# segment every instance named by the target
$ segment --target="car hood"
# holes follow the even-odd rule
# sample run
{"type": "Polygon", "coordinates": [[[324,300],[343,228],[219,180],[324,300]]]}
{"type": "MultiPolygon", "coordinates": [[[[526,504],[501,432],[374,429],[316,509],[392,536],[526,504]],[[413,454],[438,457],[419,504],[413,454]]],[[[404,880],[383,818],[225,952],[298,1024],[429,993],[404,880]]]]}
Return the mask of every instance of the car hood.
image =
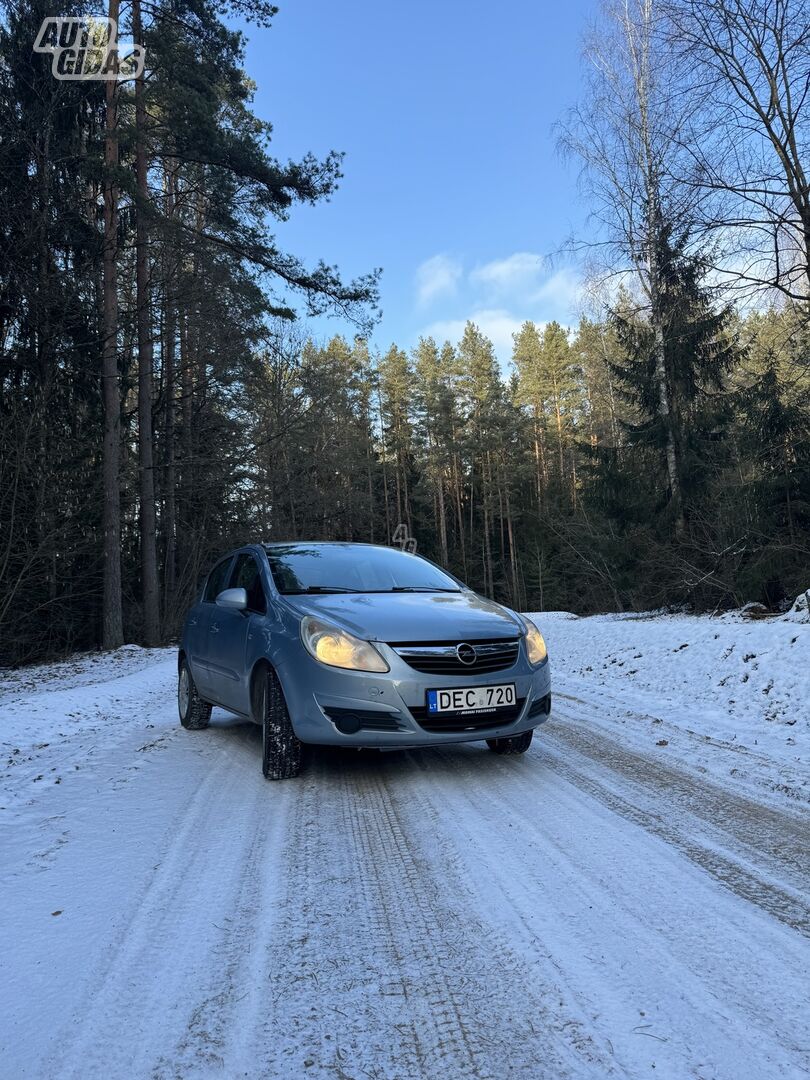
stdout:
{"type": "Polygon", "coordinates": [[[331,620],[357,636],[366,639],[394,643],[413,642],[482,640],[493,638],[514,637],[523,632],[523,626],[515,615],[507,609],[471,592],[455,593],[384,593],[309,595],[285,595],[284,600],[298,613],[331,620]]]}

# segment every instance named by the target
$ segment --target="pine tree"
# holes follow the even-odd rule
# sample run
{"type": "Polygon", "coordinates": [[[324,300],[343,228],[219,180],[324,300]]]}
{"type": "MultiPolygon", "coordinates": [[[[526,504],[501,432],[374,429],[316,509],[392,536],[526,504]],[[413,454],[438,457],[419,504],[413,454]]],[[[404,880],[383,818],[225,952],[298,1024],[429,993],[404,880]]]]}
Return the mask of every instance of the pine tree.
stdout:
{"type": "Polygon", "coordinates": [[[412,497],[413,431],[411,416],[411,392],[413,373],[410,360],[407,354],[393,344],[377,363],[380,394],[383,454],[388,466],[388,481],[391,486],[392,512],[396,519],[394,525],[403,524],[408,528],[409,535],[413,535],[412,497]]]}
{"type": "Polygon", "coordinates": [[[479,539],[484,593],[491,596],[494,592],[494,571],[492,547],[493,507],[493,451],[498,429],[498,412],[502,391],[502,383],[493,345],[473,322],[467,322],[458,348],[459,388],[466,416],[465,440],[469,472],[470,539],[477,532],[479,539]],[[476,503],[481,508],[479,526],[476,530],[476,503]]]}
{"type": "Polygon", "coordinates": [[[544,493],[548,485],[547,449],[547,415],[542,373],[542,338],[536,325],[529,321],[522,323],[520,331],[514,335],[513,361],[517,374],[517,400],[529,408],[532,420],[532,434],[535,469],[535,490],[538,509],[543,505],[544,493]]]}
{"type": "Polygon", "coordinates": [[[688,522],[690,503],[696,503],[705,487],[705,470],[728,420],[723,393],[728,373],[738,355],[729,334],[730,311],[725,308],[714,310],[711,292],[704,283],[706,266],[698,257],[685,253],[686,238],[673,242],[665,229],[658,236],[657,264],[660,269],[660,305],[654,319],[615,310],[612,321],[621,347],[627,352],[628,362],[610,365],[627,401],[639,412],[639,422],[626,424],[631,444],[656,448],[670,483],[668,493],[669,510],[678,534],[682,534],[678,521],[688,522]],[[661,378],[665,379],[666,410],[661,409],[661,378]],[[677,469],[677,485],[672,487],[672,448],[677,469]],[[659,329],[664,337],[659,344],[659,329]]]}

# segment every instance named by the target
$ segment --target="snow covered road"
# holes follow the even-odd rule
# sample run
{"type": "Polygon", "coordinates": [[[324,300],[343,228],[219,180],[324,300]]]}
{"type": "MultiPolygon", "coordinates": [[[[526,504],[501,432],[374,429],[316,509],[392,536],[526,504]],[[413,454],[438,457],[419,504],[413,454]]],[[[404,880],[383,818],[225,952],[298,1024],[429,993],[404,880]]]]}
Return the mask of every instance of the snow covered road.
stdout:
{"type": "Polygon", "coordinates": [[[216,712],[207,732],[185,733],[175,721],[173,652],[132,650],[7,677],[0,698],[2,868],[2,988],[0,992],[0,1074],[5,1078],[188,1078],[203,1077],[480,1078],[649,1077],[751,1080],[810,1076],[810,872],[806,760],[791,723],[787,757],[679,725],[672,709],[657,717],[640,689],[599,683],[576,669],[575,653],[600,631],[590,619],[549,628],[556,678],[555,714],[524,759],[497,758],[478,744],[453,749],[382,754],[316,750],[301,780],[269,785],[261,776],[258,730],[216,712]]]}

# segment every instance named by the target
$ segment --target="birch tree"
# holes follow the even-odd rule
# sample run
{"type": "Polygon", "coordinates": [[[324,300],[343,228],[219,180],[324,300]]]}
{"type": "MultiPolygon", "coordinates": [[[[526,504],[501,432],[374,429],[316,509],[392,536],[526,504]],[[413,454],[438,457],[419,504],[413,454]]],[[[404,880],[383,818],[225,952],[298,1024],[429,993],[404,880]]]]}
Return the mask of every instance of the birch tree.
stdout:
{"type": "Polygon", "coordinates": [[[700,102],[683,139],[697,167],[689,173],[704,228],[721,239],[727,278],[749,289],[770,288],[795,301],[810,298],[810,3],[806,0],[665,0],[672,38],[682,64],[689,69],[693,99],[700,102]]]}
{"type": "Polygon", "coordinates": [[[664,15],[657,0],[609,0],[602,9],[601,19],[585,43],[586,91],[582,105],[574,109],[561,130],[561,145],[583,161],[583,182],[592,206],[596,234],[592,246],[604,271],[632,281],[640,313],[649,321],[654,337],[654,365],[658,413],[664,433],[664,448],[672,516],[676,537],[685,533],[682,474],[673,381],[666,365],[665,287],[666,269],[660,261],[669,234],[689,234],[695,215],[695,194],[682,178],[690,172],[689,155],[682,138],[691,106],[684,92],[685,84],[666,39],[664,15]]]}

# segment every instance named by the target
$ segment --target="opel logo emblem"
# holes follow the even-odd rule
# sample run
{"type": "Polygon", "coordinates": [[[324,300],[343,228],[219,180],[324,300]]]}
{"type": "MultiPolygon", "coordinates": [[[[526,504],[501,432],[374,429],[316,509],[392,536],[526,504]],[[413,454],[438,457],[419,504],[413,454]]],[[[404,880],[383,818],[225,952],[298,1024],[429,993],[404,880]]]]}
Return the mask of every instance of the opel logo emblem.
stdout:
{"type": "Polygon", "coordinates": [[[471,665],[475,663],[477,659],[477,654],[474,647],[467,643],[461,643],[456,648],[456,653],[459,660],[462,664],[471,665]]]}

